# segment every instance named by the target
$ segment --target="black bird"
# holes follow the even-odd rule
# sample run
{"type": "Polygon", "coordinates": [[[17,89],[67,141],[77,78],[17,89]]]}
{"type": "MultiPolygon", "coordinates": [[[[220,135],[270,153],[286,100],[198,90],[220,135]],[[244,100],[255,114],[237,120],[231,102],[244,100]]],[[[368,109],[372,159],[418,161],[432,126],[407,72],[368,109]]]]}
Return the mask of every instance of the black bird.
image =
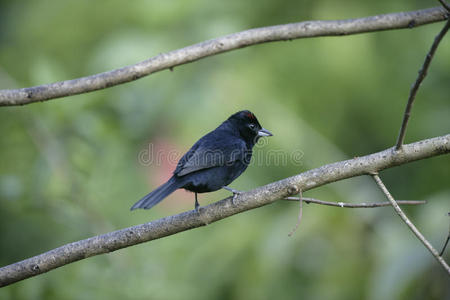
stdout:
{"type": "Polygon", "coordinates": [[[235,180],[245,170],[250,162],[252,154],[252,149],[260,137],[273,135],[267,130],[262,128],[254,114],[247,110],[243,110],[232,115],[218,127],[204,136],[195,143],[191,148],[179,161],[172,177],[165,183],[141,199],[132,206],[131,210],[140,208],[145,209],[149,209],[157,204],[177,189],[182,188],[195,193],[195,210],[198,210],[199,204],[197,198],[197,193],[211,192],[223,188],[233,192],[234,195],[240,192],[226,186],[235,180]]]}

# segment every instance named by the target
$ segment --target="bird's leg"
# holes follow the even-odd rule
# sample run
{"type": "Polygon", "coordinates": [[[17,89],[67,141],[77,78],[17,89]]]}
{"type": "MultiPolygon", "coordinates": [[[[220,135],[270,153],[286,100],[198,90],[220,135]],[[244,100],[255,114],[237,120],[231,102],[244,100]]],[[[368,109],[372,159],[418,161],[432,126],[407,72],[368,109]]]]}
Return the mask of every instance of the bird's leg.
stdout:
{"type": "Polygon", "coordinates": [[[197,197],[197,193],[195,191],[195,211],[198,212],[198,208],[200,207],[197,197]]]}
{"type": "Polygon", "coordinates": [[[233,193],[233,195],[232,202],[234,206],[234,201],[236,196],[244,192],[237,190],[236,190],[232,188],[225,186],[223,186],[223,189],[227,190],[233,193]]]}
{"type": "Polygon", "coordinates": [[[223,189],[227,190],[233,193],[234,194],[240,194],[244,192],[237,190],[236,190],[232,188],[225,186],[223,186],[223,189]]]}

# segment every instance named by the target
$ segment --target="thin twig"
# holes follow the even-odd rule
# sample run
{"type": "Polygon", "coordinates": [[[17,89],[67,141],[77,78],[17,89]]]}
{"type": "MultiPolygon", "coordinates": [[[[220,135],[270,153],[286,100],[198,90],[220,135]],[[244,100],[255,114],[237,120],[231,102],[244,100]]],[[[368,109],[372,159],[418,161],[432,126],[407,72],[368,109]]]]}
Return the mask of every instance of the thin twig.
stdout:
{"type": "Polygon", "coordinates": [[[302,218],[302,209],[303,203],[302,192],[300,189],[299,194],[299,199],[298,197],[299,205],[299,210],[297,222],[295,226],[292,230],[288,235],[290,237],[295,233],[299,226],[302,218]]]}
{"type": "MultiPolygon", "coordinates": [[[[320,200],[319,199],[303,197],[302,201],[308,204],[311,203],[329,206],[345,208],[372,208],[390,206],[392,205],[391,202],[387,202],[365,203],[360,203],[356,204],[352,203],[336,202],[332,202],[320,200]]],[[[396,202],[400,205],[417,205],[426,204],[426,201],[403,200],[396,202]]],[[[287,197],[283,200],[296,201],[301,200],[297,197],[287,197]]]]}
{"type": "Polygon", "coordinates": [[[372,176],[379,187],[391,203],[397,213],[410,229],[416,236],[425,246],[443,267],[450,276],[450,267],[445,261],[439,254],[438,252],[409,219],[394,199],[380,178],[377,174],[373,174],[372,176]]]}
{"type": "Polygon", "coordinates": [[[443,0],[438,0],[446,10],[450,13],[450,5],[448,4],[443,0]]]}
{"type": "MultiPolygon", "coordinates": [[[[444,253],[448,243],[450,239],[450,227],[449,225],[449,230],[447,238],[445,243],[444,244],[444,245],[439,255],[442,256],[444,253]]],[[[449,211],[448,216],[450,216],[450,212],[449,211]]]]}
{"type": "Polygon", "coordinates": [[[445,243],[439,255],[441,256],[443,255],[448,243],[450,239],[450,232],[449,235],[448,235],[445,243]]]}
{"type": "MultiPolygon", "coordinates": [[[[362,203],[358,204],[338,202],[332,202],[324,201],[313,198],[303,197],[301,190],[299,193],[299,197],[287,197],[282,200],[295,201],[299,201],[299,210],[297,222],[295,226],[288,235],[290,237],[295,233],[299,226],[301,222],[302,216],[302,205],[304,201],[308,204],[311,203],[330,206],[346,208],[374,208],[378,207],[391,206],[391,202],[371,203],[362,203]]],[[[398,201],[396,202],[402,205],[415,205],[426,204],[426,201],[398,201]]]]}
{"type": "Polygon", "coordinates": [[[404,141],[406,130],[407,125],[410,117],[412,106],[416,96],[418,90],[422,82],[426,76],[428,69],[440,42],[443,38],[447,32],[450,26],[450,19],[448,19],[443,28],[435,38],[433,43],[429,51],[414,83],[411,88],[404,114],[400,131],[396,143],[395,150],[400,150],[404,141]]]}
{"type": "Polygon", "coordinates": [[[337,36],[396,29],[417,27],[426,24],[446,20],[446,11],[440,6],[433,8],[415,11],[386,14],[356,19],[329,21],[309,21],[251,29],[210,40],[158,55],[144,61],[118,69],[85,77],[32,87],[19,89],[0,90],[0,106],[6,106],[23,105],[36,102],[95,91],[135,80],[154,73],[192,62],[197,60],[229,51],[264,43],[322,36],[337,36]]]}

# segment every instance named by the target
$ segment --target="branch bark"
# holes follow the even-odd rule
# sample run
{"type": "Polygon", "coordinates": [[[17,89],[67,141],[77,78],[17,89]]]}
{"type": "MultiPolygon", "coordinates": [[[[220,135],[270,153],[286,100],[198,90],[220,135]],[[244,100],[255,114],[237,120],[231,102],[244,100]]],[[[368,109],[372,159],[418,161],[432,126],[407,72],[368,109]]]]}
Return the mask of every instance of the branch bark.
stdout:
{"type": "Polygon", "coordinates": [[[190,211],[156,220],[151,222],[131,227],[71,243],[22,261],[0,268],[0,287],[34,276],[85,258],[114,251],[137,244],[157,239],[209,224],[241,212],[256,208],[293,195],[333,182],[360,175],[375,174],[382,170],[414,161],[444,154],[450,153],[450,134],[444,136],[436,137],[405,145],[397,152],[394,147],[380,152],[326,165],[255,189],[237,196],[233,204],[230,197],[201,208],[199,213],[190,211]]]}
{"type": "Polygon", "coordinates": [[[435,22],[444,21],[447,17],[446,11],[442,6],[423,10],[387,14],[355,19],[331,21],[310,21],[252,29],[228,35],[196,44],[180,49],[158,55],[139,63],[110,71],[76,79],[64,81],[27,88],[0,90],[0,106],[12,106],[21,105],[89,92],[106,88],[128,82],[133,81],[153,73],[191,62],[210,56],[253,45],[270,42],[324,36],[334,36],[347,35],[393,29],[411,28],[435,22]]]}

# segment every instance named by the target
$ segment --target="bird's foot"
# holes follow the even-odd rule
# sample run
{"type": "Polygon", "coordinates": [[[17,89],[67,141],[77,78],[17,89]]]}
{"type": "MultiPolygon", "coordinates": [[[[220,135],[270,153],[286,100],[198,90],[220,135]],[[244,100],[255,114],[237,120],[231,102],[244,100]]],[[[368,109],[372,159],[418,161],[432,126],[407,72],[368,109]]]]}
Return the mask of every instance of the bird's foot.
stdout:
{"type": "Polygon", "coordinates": [[[243,193],[243,191],[236,190],[232,188],[226,186],[222,187],[226,190],[227,190],[233,193],[232,204],[235,205],[235,200],[237,196],[243,193]]]}

